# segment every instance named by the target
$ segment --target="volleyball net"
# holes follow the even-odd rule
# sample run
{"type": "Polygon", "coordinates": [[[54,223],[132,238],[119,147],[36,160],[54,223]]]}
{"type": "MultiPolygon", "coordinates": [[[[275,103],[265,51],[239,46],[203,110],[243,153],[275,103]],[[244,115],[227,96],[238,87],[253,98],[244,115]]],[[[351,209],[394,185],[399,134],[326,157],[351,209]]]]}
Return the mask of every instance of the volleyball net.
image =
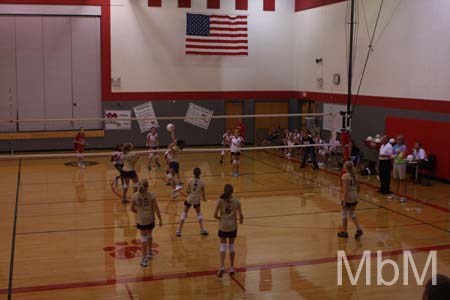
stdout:
{"type": "Polygon", "coordinates": [[[0,120],[1,160],[28,159],[73,159],[81,155],[74,151],[76,137],[80,128],[84,128],[85,143],[83,147],[83,157],[109,157],[117,145],[130,143],[134,145],[136,154],[144,156],[150,153],[164,153],[172,140],[172,134],[166,129],[168,124],[174,124],[176,138],[185,141],[184,153],[205,153],[229,151],[230,144],[226,137],[227,132],[233,135],[237,129],[245,141],[240,150],[245,152],[264,151],[277,151],[289,157],[297,156],[304,147],[314,147],[327,152],[338,151],[341,117],[334,114],[315,113],[311,114],[278,114],[214,115],[210,111],[198,109],[184,116],[156,116],[153,112],[150,116],[138,113],[133,117],[130,112],[113,111],[105,112],[105,118],[71,118],[0,120]],[[153,137],[149,137],[151,130],[158,135],[158,149],[149,149],[154,146],[153,137]],[[305,142],[301,139],[313,138],[305,142]]]}

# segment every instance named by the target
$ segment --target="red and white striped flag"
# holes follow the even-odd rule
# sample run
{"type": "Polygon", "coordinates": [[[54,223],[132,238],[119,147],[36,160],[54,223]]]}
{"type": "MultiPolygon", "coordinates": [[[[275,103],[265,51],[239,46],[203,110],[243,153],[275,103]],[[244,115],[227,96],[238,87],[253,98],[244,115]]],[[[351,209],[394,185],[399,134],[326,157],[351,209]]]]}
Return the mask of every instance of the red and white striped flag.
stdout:
{"type": "Polygon", "coordinates": [[[248,43],[247,16],[243,15],[231,16],[233,15],[215,15],[195,14],[187,13],[186,18],[186,54],[205,55],[239,55],[248,56],[248,43]]]}

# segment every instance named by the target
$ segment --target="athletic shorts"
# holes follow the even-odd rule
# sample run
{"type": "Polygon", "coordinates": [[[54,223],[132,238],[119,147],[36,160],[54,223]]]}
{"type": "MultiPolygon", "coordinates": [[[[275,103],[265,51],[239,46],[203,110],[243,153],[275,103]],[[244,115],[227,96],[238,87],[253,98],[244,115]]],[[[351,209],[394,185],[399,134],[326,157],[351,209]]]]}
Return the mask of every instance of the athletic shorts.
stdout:
{"type": "Polygon", "coordinates": [[[341,204],[342,207],[350,208],[355,207],[357,206],[358,202],[348,202],[342,201],[341,204]]]}
{"type": "Polygon", "coordinates": [[[405,180],[406,178],[406,164],[394,164],[393,169],[393,177],[394,179],[405,180]]]}
{"type": "Polygon", "coordinates": [[[155,228],[155,224],[153,221],[153,223],[146,225],[140,225],[138,222],[136,226],[139,230],[153,230],[155,228]]]}
{"type": "Polygon", "coordinates": [[[123,169],[122,171],[123,167],[123,164],[118,164],[114,165],[114,166],[118,172],[122,175],[123,169]]]}
{"type": "Polygon", "coordinates": [[[234,156],[240,156],[240,151],[236,152],[231,152],[231,155],[234,156]]]}
{"type": "Polygon", "coordinates": [[[169,169],[173,169],[177,175],[179,172],[179,163],[177,162],[172,161],[171,163],[170,161],[169,168],[169,169]]]}
{"type": "Polygon", "coordinates": [[[184,205],[188,208],[189,208],[193,206],[194,208],[198,208],[200,207],[200,203],[198,204],[191,204],[186,201],[185,200],[184,205]]]}
{"type": "Polygon", "coordinates": [[[134,170],[132,171],[122,171],[122,177],[125,178],[131,179],[136,178],[138,177],[135,171],[134,170]]]}
{"type": "Polygon", "coordinates": [[[237,236],[237,228],[236,230],[228,232],[226,231],[220,231],[219,229],[218,233],[218,237],[223,238],[236,238],[237,236]]]}

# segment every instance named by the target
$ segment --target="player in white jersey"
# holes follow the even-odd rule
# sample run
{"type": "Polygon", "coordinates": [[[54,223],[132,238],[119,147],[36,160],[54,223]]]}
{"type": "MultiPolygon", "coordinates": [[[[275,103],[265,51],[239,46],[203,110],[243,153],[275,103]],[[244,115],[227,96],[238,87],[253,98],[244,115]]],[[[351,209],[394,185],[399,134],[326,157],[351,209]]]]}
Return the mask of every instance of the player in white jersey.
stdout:
{"type": "Polygon", "coordinates": [[[228,128],[226,132],[223,134],[222,139],[222,145],[223,147],[221,153],[221,157],[220,161],[221,165],[223,163],[223,159],[225,155],[225,149],[229,147],[230,145],[230,141],[232,136],[232,132],[231,128],[228,128]]]}
{"type": "Polygon", "coordinates": [[[172,131],[171,135],[172,137],[172,142],[169,146],[170,151],[171,149],[171,154],[169,166],[169,171],[168,178],[172,185],[174,189],[172,194],[172,198],[175,198],[177,196],[177,192],[182,189],[182,184],[180,180],[179,173],[179,166],[180,154],[184,146],[184,141],[177,139],[175,135],[175,131],[172,131]]]}
{"type": "Polygon", "coordinates": [[[118,185],[118,180],[121,179],[122,187],[124,183],[123,179],[122,174],[124,163],[123,144],[120,144],[116,146],[115,151],[112,157],[111,156],[111,161],[116,169],[119,173],[119,175],[115,177],[114,182],[114,188],[117,189],[118,185]]]}
{"type": "Polygon", "coordinates": [[[158,134],[155,127],[152,127],[149,134],[147,135],[146,144],[150,151],[149,156],[148,170],[150,171],[153,157],[155,158],[155,163],[158,167],[159,168],[160,167],[159,158],[158,152],[154,151],[158,149],[159,147],[159,141],[158,134]]]}
{"type": "Polygon", "coordinates": [[[159,221],[159,226],[162,226],[162,219],[155,195],[147,190],[149,185],[147,179],[144,179],[139,182],[137,192],[133,196],[131,206],[131,211],[136,213],[137,227],[140,231],[141,235],[142,257],[140,264],[144,267],[148,267],[148,260],[152,258],[152,250],[151,250],[153,238],[152,237],[152,232],[155,226],[155,213],[159,221]]]}
{"type": "Polygon", "coordinates": [[[181,237],[181,232],[188,213],[189,209],[193,206],[197,213],[197,217],[200,227],[200,234],[205,236],[209,233],[203,228],[203,216],[201,212],[200,205],[201,200],[206,202],[205,191],[205,186],[204,182],[200,178],[201,172],[201,168],[196,168],[192,171],[195,177],[189,181],[187,188],[187,198],[185,202],[183,211],[181,215],[181,219],[179,227],[176,233],[176,237],[181,237]]]}
{"type": "Polygon", "coordinates": [[[123,179],[124,177],[123,192],[123,198],[122,203],[130,203],[127,199],[127,194],[129,186],[130,178],[134,184],[133,187],[133,191],[136,192],[137,190],[137,184],[139,180],[136,171],[136,164],[139,158],[133,151],[133,146],[130,142],[124,146],[124,164],[122,174],[123,179]]]}
{"type": "Polygon", "coordinates": [[[234,135],[231,137],[230,142],[230,150],[232,158],[232,166],[233,164],[232,171],[233,169],[232,175],[237,177],[240,176],[240,166],[239,168],[240,160],[240,154],[241,148],[244,142],[244,139],[240,136],[240,132],[238,128],[234,130],[234,135]]]}

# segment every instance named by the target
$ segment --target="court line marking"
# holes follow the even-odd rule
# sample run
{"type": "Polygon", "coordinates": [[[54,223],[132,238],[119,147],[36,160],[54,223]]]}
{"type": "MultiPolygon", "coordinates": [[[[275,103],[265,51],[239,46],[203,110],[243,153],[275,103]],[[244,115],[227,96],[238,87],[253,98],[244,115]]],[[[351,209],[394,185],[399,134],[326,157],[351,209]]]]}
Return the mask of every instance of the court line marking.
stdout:
{"type": "MultiPolygon", "coordinates": [[[[450,230],[444,228],[436,225],[432,223],[424,221],[396,210],[387,207],[378,203],[359,197],[359,199],[365,202],[395,213],[404,217],[407,218],[414,220],[423,224],[428,225],[434,228],[445,232],[450,233],[450,230]]],[[[427,206],[429,206],[441,210],[450,212],[450,210],[444,208],[439,206],[429,205],[427,203],[417,199],[414,199],[416,200],[412,200],[427,206]]],[[[325,186],[324,184],[317,181],[312,180],[300,175],[302,177],[306,180],[310,180],[309,181],[320,185],[325,186]]],[[[334,173],[327,170],[319,169],[319,171],[323,171],[323,172],[337,176],[339,176],[340,175],[334,173]]],[[[266,152],[264,153],[266,153],[280,157],[278,154],[274,154],[266,152]]],[[[375,187],[375,186],[362,182],[362,184],[365,184],[369,186],[375,187]]],[[[249,158],[254,160],[256,161],[260,161],[260,160],[250,157],[249,158]]],[[[336,191],[342,192],[343,191],[335,189],[337,190],[336,191]]],[[[270,166],[271,165],[264,162],[266,164],[270,166]]],[[[275,168],[279,168],[274,166],[273,166],[275,168]]],[[[284,157],[281,158],[285,159],[284,157]]]]}
{"type": "Polygon", "coordinates": [[[238,286],[242,289],[243,292],[246,292],[247,291],[244,285],[244,284],[241,283],[235,276],[236,275],[230,275],[230,279],[238,286]]]}
{"type": "MultiPolygon", "coordinates": [[[[426,202],[422,200],[406,195],[401,195],[414,202],[415,202],[419,203],[425,206],[427,206],[449,213],[450,209],[431,203],[426,202]]],[[[339,177],[340,175],[326,169],[320,169],[319,167],[319,171],[339,177]]],[[[275,153],[272,153],[266,150],[263,151],[263,152],[283,159],[287,160],[287,159],[279,154],[275,153]]],[[[370,183],[360,181],[361,184],[368,186],[375,189],[378,189],[378,187],[370,183]]],[[[300,160],[293,158],[289,160],[297,163],[300,163],[300,160]]]]}
{"type": "Polygon", "coordinates": [[[18,210],[18,206],[20,191],[21,170],[22,160],[19,159],[18,168],[17,181],[16,194],[14,214],[13,222],[12,239],[11,244],[10,263],[9,274],[8,285],[8,289],[7,291],[8,295],[7,299],[10,300],[12,299],[13,283],[14,259],[15,261],[15,246],[17,226],[18,210]]]}
{"type": "Polygon", "coordinates": [[[134,300],[134,297],[132,292],[128,284],[125,284],[125,285],[128,295],[130,299],[130,300],[134,300]]]}
{"type": "MultiPolygon", "coordinates": [[[[123,284],[148,282],[159,281],[174,279],[183,279],[199,277],[216,276],[217,270],[210,269],[210,270],[161,274],[137,277],[122,278],[80,282],[65,283],[42,285],[19,287],[13,289],[13,293],[21,293],[38,292],[62,290],[69,289],[107,286],[123,284]]],[[[293,267],[316,265],[337,262],[337,256],[332,257],[328,257],[286,262],[256,264],[252,265],[237,267],[236,271],[242,273],[270,269],[279,269],[293,267]]],[[[413,248],[404,248],[395,250],[383,251],[381,256],[386,257],[400,255],[407,250],[413,253],[428,252],[433,250],[442,251],[450,249],[450,244],[444,244],[442,245],[428,246],[413,248]]],[[[347,256],[347,260],[357,260],[362,258],[361,254],[347,256]]],[[[372,251],[371,258],[375,258],[378,254],[372,251]]],[[[1,289],[0,294],[5,294],[8,289],[1,289]]]]}

